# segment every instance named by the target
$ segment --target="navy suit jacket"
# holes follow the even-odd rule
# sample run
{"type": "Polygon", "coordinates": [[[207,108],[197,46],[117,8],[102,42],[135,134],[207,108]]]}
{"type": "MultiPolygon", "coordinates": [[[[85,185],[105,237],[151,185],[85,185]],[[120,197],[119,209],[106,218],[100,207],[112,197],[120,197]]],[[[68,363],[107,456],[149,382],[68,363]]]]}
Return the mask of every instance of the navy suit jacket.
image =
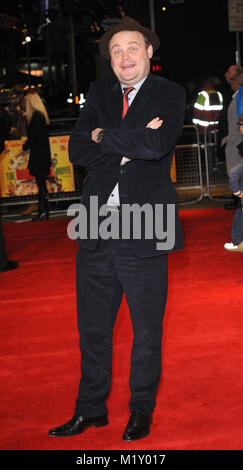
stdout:
{"type": "MultiPolygon", "coordinates": [[[[157,204],[176,204],[177,195],[170,178],[170,170],[173,152],[176,142],[181,133],[184,118],[186,94],[184,89],[179,85],[164,78],[149,74],[136,95],[123,120],[122,116],[122,93],[120,83],[112,77],[107,77],[91,83],[87,99],[78,119],[69,141],[69,159],[75,165],[81,165],[87,168],[88,174],[83,184],[82,202],[89,212],[89,197],[97,195],[99,199],[99,207],[107,202],[110,194],[117,182],[119,183],[120,204],[131,204],[136,203],[140,205],[149,203],[153,206],[157,204]],[[101,144],[97,144],[91,140],[91,132],[96,128],[104,129],[103,138],[101,144]],[[157,130],[145,127],[155,116],[163,120],[162,126],[157,130]],[[132,159],[123,166],[119,165],[123,156],[132,159]]],[[[140,257],[155,256],[183,248],[183,238],[177,209],[176,207],[175,244],[172,249],[159,252],[156,248],[156,235],[152,239],[145,239],[143,227],[141,240],[134,239],[130,240],[131,249],[140,257]]],[[[90,250],[94,250],[97,246],[97,240],[78,240],[80,245],[90,250]]]]}

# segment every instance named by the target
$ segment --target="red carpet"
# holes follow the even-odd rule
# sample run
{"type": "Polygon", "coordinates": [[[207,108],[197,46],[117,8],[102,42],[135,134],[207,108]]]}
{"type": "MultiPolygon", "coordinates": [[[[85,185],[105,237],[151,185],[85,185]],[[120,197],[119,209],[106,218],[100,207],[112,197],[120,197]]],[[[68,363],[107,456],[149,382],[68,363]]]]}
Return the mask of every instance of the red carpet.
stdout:
{"type": "Polygon", "coordinates": [[[69,240],[66,235],[67,219],[39,223],[5,224],[4,229],[9,258],[19,260],[20,269],[0,275],[1,341],[0,345],[2,362],[0,383],[1,395],[1,427],[0,448],[18,450],[68,449],[73,450],[110,449],[162,449],[166,450],[243,449],[243,325],[242,300],[243,254],[228,253],[223,250],[223,244],[230,239],[233,212],[222,209],[205,210],[186,210],[181,212],[185,242],[185,249],[170,256],[169,294],[164,326],[162,378],[158,393],[151,435],[143,440],[132,443],[123,443],[121,437],[129,415],[128,405],[129,397],[128,378],[132,332],[127,305],[124,298],[117,320],[114,333],[114,355],[112,387],[108,402],[110,425],[101,429],[91,428],[78,437],[59,439],[48,437],[48,429],[61,424],[72,417],[79,378],[80,360],[76,327],[75,264],[76,243],[69,240]]]}

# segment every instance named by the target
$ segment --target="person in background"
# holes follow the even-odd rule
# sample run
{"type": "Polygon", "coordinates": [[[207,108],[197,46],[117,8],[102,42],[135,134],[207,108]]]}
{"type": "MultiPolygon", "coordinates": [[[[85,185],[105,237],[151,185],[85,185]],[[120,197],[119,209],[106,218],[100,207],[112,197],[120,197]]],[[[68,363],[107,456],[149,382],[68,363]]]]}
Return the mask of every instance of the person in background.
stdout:
{"type": "MultiPolygon", "coordinates": [[[[225,250],[232,252],[243,252],[243,159],[238,164],[231,169],[229,173],[229,185],[231,190],[234,195],[240,202],[237,207],[233,218],[232,231],[232,242],[224,245],[225,250]]],[[[243,71],[239,70],[235,76],[235,80],[238,86],[238,92],[236,98],[237,115],[239,118],[238,127],[242,138],[238,140],[237,149],[242,159],[243,157],[243,89],[243,71]]]]}
{"type": "MultiPolygon", "coordinates": [[[[18,262],[13,260],[9,260],[5,249],[5,243],[2,225],[1,218],[1,212],[0,215],[0,273],[1,273],[14,269],[18,267],[18,262]]],[[[0,153],[2,153],[4,149],[4,143],[6,134],[5,133],[5,119],[0,117],[0,153]]]]}
{"type": "Polygon", "coordinates": [[[5,247],[5,241],[4,236],[1,219],[1,214],[0,217],[0,273],[1,273],[18,268],[18,262],[13,260],[8,259],[8,256],[5,247]]]}
{"type": "Polygon", "coordinates": [[[224,79],[220,84],[219,91],[221,91],[223,98],[223,107],[219,115],[218,121],[219,120],[217,136],[217,157],[219,162],[224,163],[226,159],[225,152],[225,144],[223,145],[221,144],[223,139],[228,133],[228,127],[227,116],[228,108],[231,102],[234,91],[233,89],[234,85],[231,81],[231,77],[235,74],[235,68],[238,66],[232,65],[228,69],[224,75],[224,79]]]}
{"type": "Polygon", "coordinates": [[[8,259],[8,256],[5,247],[5,241],[4,236],[1,219],[1,214],[0,217],[0,273],[1,273],[18,268],[18,262],[13,260],[8,259]]]}
{"type": "Polygon", "coordinates": [[[223,99],[222,95],[216,88],[216,84],[218,84],[218,79],[213,76],[209,76],[204,79],[203,84],[201,89],[198,93],[196,100],[194,104],[193,117],[192,123],[198,126],[200,134],[203,139],[205,129],[210,125],[217,124],[219,115],[223,107],[223,99]]]}
{"type": "Polygon", "coordinates": [[[190,125],[192,124],[194,109],[194,104],[197,98],[198,92],[197,84],[197,80],[192,77],[188,77],[185,87],[187,92],[186,106],[184,124],[190,125]]]}
{"type": "MultiPolygon", "coordinates": [[[[240,203],[239,203],[237,208],[234,214],[232,228],[231,232],[232,234],[232,243],[224,243],[224,250],[231,252],[243,252],[243,161],[237,164],[234,168],[230,170],[229,179],[229,185],[232,192],[238,199],[240,203]]],[[[243,141],[239,144],[238,148],[241,155],[243,158],[243,141]]],[[[243,136],[243,114],[240,118],[240,122],[241,132],[243,136]]]]}
{"type": "Polygon", "coordinates": [[[34,92],[28,92],[25,97],[25,101],[27,125],[27,139],[22,148],[25,153],[28,149],[30,152],[28,167],[31,175],[35,176],[39,194],[39,200],[38,215],[32,220],[35,221],[49,219],[48,194],[45,178],[50,174],[51,156],[48,132],[49,119],[47,111],[43,102],[38,93],[34,92]]]}
{"type": "Polygon", "coordinates": [[[240,132],[242,136],[242,131],[241,122],[243,114],[243,69],[236,73],[235,79],[238,84],[238,92],[236,96],[237,114],[238,118],[240,119],[239,126],[240,132]]]}
{"type": "MultiPolygon", "coordinates": [[[[227,70],[225,74],[225,78],[227,82],[230,86],[232,90],[233,94],[231,101],[228,106],[227,111],[227,135],[224,136],[221,141],[221,147],[225,146],[226,165],[228,176],[232,168],[241,162],[241,156],[238,150],[237,146],[241,140],[241,136],[239,127],[238,122],[239,117],[237,111],[237,103],[236,98],[238,93],[239,83],[239,75],[242,71],[242,67],[236,64],[230,66],[227,70]]],[[[238,205],[238,198],[233,195],[233,201],[224,205],[224,209],[236,209],[238,205]]]]}

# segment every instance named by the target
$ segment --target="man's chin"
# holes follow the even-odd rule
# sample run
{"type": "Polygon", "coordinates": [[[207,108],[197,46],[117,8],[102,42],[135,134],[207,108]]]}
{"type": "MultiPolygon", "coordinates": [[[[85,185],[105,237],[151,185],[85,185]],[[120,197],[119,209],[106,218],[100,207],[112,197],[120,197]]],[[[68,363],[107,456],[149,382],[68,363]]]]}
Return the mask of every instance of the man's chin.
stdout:
{"type": "Polygon", "coordinates": [[[119,81],[122,83],[126,84],[130,84],[131,85],[135,84],[138,80],[136,75],[134,76],[135,75],[131,76],[128,76],[120,75],[119,81]]]}

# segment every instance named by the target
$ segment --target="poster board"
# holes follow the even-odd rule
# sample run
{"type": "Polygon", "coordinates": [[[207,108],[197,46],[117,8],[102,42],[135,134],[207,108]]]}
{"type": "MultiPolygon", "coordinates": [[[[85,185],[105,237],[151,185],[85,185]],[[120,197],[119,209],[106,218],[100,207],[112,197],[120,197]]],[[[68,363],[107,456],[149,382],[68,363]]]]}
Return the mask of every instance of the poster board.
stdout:
{"type": "Polygon", "coordinates": [[[235,32],[239,31],[243,31],[243,0],[228,0],[228,15],[229,31],[235,32]]]}
{"type": "MultiPolygon", "coordinates": [[[[0,157],[0,193],[1,197],[25,196],[36,195],[39,191],[35,181],[35,177],[30,174],[28,167],[29,154],[22,155],[22,145],[25,139],[19,140],[5,141],[5,148],[0,157]]],[[[73,167],[68,158],[68,146],[69,136],[59,136],[55,137],[50,137],[51,159],[52,164],[50,169],[50,173],[46,178],[46,184],[49,193],[68,192],[75,190],[74,180],[73,167]]]]}

